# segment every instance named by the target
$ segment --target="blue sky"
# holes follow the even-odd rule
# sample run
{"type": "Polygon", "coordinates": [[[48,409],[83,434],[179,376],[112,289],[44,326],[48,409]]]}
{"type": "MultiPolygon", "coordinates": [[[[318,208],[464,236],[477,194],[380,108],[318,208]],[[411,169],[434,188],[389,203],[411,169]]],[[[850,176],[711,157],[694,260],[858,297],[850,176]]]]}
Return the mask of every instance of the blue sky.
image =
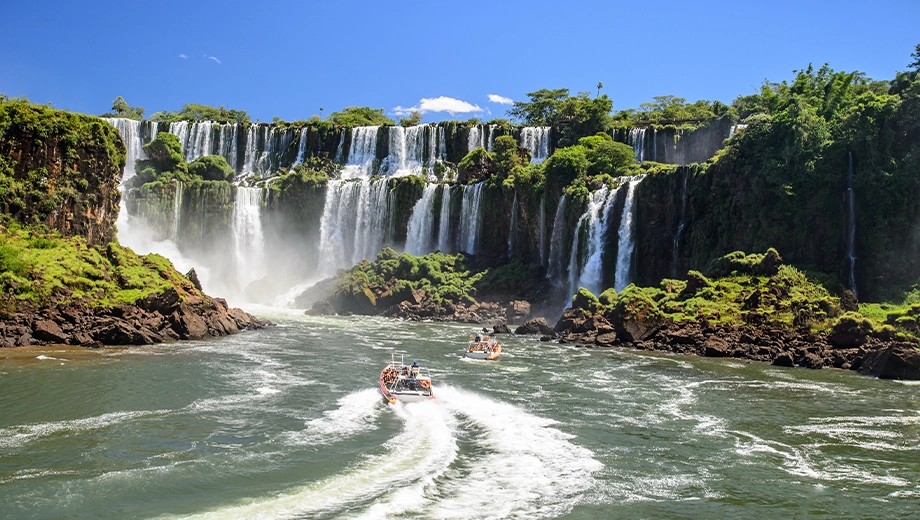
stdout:
{"type": "Polygon", "coordinates": [[[573,92],[594,91],[599,80],[614,101],[614,110],[633,108],[657,95],[670,94],[686,98],[730,101],[738,95],[753,93],[765,79],[776,81],[792,78],[792,70],[827,62],[836,70],[859,70],[876,79],[888,79],[906,68],[915,44],[920,43],[920,1],[894,1],[871,5],[864,1],[808,2],[681,1],[624,2],[612,1],[383,1],[174,1],[140,2],[8,0],[0,4],[0,93],[95,115],[109,109],[116,95],[151,112],[178,109],[184,103],[222,105],[248,111],[254,120],[301,119],[355,105],[383,108],[395,116],[399,108],[426,107],[425,120],[503,117],[507,107],[488,95],[521,101],[534,89],[567,87],[573,92]],[[446,108],[468,110],[473,112],[434,111],[446,108]]]}

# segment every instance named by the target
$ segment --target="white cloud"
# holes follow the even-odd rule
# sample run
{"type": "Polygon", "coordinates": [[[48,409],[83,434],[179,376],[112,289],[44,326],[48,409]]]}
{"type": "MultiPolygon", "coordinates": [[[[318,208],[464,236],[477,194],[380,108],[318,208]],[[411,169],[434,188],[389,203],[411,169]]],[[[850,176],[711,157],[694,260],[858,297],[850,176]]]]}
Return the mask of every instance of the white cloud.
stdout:
{"type": "Polygon", "coordinates": [[[410,114],[415,111],[421,111],[422,113],[433,112],[446,112],[452,115],[467,113],[482,112],[483,109],[476,105],[457,99],[444,96],[434,98],[423,98],[417,106],[411,107],[406,107],[398,106],[393,109],[393,113],[398,116],[405,116],[410,114]]]}
{"type": "Polygon", "coordinates": [[[501,104],[513,104],[513,99],[505,97],[494,94],[488,94],[488,98],[490,102],[501,104]]]}
{"type": "Polygon", "coordinates": [[[213,56],[207,55],[205,57],[210,60],[212,60],[219,64],[222,62],[217,58],[213,56]]]}
{"type": "Polygon", "coordinates": [[[184,54],[179,54],[178,57],[182,59],[187,59],[188,57],[184,54]]]}

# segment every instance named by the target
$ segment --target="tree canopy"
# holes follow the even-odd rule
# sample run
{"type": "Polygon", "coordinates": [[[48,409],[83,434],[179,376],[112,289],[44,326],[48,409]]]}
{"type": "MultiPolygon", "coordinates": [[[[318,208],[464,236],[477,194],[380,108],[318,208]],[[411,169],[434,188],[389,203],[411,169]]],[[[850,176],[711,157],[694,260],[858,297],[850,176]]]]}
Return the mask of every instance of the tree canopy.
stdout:
{"type": "Polygon", "coordinates": [[[249,124],[250,120],[250,116],[245,111],[241,110],[227,109],[225,106],[215,107],[197,104],[185,104],[181,110],[175,111],[163,111],[154,113],[150,119],[159,122],[192,121],[209,121],[244,124],[249,124]]]}
{"type": "Polygon", "coordinates": [[[349,106],[340,111],[334,112],[329,116],[329,120],[338,125],[354,127],[355,126],[368,126],[395,125],[394,121],[385,115],[383,108],[375,109],[368,107],[349,106]]]}
{"type": "Polygon", "coordinates": [[[141,107],[131,106],[126,102],[122,96],[118,96],[113,102],[113,105],[110,112],[104,113],[101,117],[125,118],[137,120],[143,120],[144,118],[145,109],[141,107]]]}

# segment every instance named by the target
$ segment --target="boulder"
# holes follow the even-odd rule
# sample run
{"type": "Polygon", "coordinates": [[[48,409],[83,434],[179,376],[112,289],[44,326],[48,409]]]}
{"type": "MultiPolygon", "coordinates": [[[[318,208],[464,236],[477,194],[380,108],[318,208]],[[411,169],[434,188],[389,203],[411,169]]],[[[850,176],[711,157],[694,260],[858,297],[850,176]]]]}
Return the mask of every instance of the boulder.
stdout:
{"type": "Polygon", "coordinates": [[[507,325],[503,323],[498,323],[493,326],[493,334],[509,334],[512,332],[507,325]]]}
{"type": "Polygon", "coordinates": [[[538,317],[530,320],[515,329],[514,334],[542,334],[546,336],[553,334],[553,329],[548,324],[544,317],[538,317]]]}
{"type": "Polygon", "coordinates": [[[316,316],[335,315],[336,313],[334,306],[327,300],[321,300],[313,303],[312,308],[304,312],[307,315],[316,316]]]}
{"type": "Polygon", "coordinates": [[[48,320],[39,320],[34,323],[32,334],[34,338],[51,343],[64,343],[69,337],[54,321],[48,320]]]}
{"type": "Polygon", "coordinates": [[[529,302],[522,300],[510,301],[505,308],[506,319],[510,322],[514,322],[518,323],[529,318],[531,311],[531,307],[529,302]]]}
{"type": "Polygon", "coordinates": [[[828,341],[836,347],[845,349],[856,348],[864,344],[868,341],[868,336],[873,330],[873,325],[868,319],[855,313],[847,313],[840,318],[833,328],[828,337],[828,341]]]}
{"type": "Polygon", "coordinates": [[[178,309],[169,316],[170,322],[174,331],[178,334],[181,339],[203,339],[208,333],[208,327],[204,320],[195,313],[192,310],[187,304],[184,303],[179,305],[178,309]]]}
{"type": "Polygon", "coordinates": [[[863,358],[862,363],[859,370],[861,374],[887,379],[915,380],[920,379],[920,351],[916,346],[908,344],[879,345],[869,350],[863,358]]]}
{"type": "Polygon", "coordinates": [[[191,268],[185,276],[189,279],[195,288],[199,291],[203,291],[202,286],[198,277],[195,269],[191,268]]]}
{"type": "Polygon", "coordinates": [[[789,367],[794,367],[794,362],[792,356],[788,353],[783,353],[774,358],[771,364],[776,366],[789,367]]]}
{"type": "Polygon", "coordinates": [[[708,357],[729,357],[731,354],[731,347],[726,341],[718,337],[712,336],[707,339],[703,344],[705,356],[708,357]]]}

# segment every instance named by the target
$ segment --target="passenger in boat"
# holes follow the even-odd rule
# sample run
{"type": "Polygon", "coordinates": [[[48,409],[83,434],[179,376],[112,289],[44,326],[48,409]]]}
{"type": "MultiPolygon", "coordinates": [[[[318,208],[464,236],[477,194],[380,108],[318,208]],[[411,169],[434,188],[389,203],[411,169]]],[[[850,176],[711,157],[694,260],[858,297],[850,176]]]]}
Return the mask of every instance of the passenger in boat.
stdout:
{"type": "Polygon", "coordinates": [[[411,377],[414,378],[418,378],[419,368],[417,361],[413,361],[413,364],[411,370],[411,377]]]}

